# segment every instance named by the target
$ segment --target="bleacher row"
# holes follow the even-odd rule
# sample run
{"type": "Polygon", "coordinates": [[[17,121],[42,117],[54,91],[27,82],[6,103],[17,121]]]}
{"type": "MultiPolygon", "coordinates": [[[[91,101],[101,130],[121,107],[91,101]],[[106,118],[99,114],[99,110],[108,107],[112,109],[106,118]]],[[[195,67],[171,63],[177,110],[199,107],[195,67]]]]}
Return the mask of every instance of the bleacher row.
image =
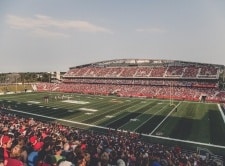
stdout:
{"type": "Polygon", "coordinates": [[[64,74],[62,82],[61,84],[38,83],[35,88],[39,91],[47,91],[66,92],[87,94],[100,95],[109,95],[113,94],[118,96],[129,97],[141,97],[165,99],[187,100],[194,101],[200,101],[204,95],[204,100],[212,102],[225,102],[225,92],[219,89],[219,76],[221,72],[221,66],[217,65],[177,62],[170,63],[166,61],[166,63],[149,63],[148,65],[140,63],[136,64],[135,66],[124,61],[112,65],[111,61],[103,63],[97,63],[81,66],[71,68],[64,74]]]}
{"type": "Polygon", "coordinates": [[[188,66],[162,66],[146,67],[142,66],[134,67],[95,67],[91,66],[79,68],[73,68],[68,71],[64,76],[65,77],[116,77],[123,78],[132,77],[130,78],[139,77],[151,78],[154,77],[164,77],[185,78],[218,78],[219,73],[218,69],[214,66],[195,66],[192,65],[188,66]]]}
{"type": "Polygon", "coordinates": [[[208,101],[215,102],[224,102],[225,100],[225,92],[215,91],[215,88],[205,88],[191,87],[193,86],[187,87],[183,87],[179,86],[175,87],[167,86],[158,86],[128,85],[122,85],[102,84],[80,83],[71,83],[67,84],[63,83],[59,84],[41,83],[38,83],[37,85],[36,83],[37,90],[42,92],[47,91],[61,92],[72,93],[91,94],[94,95],[109,95],[113,93],[119,96],[124,97],[145,97],[149,98],[168,99],[172,98],[173,99],[180,100],[199,101],[202,95],[206,95],[207,96],[206,100],[208,101]]]}

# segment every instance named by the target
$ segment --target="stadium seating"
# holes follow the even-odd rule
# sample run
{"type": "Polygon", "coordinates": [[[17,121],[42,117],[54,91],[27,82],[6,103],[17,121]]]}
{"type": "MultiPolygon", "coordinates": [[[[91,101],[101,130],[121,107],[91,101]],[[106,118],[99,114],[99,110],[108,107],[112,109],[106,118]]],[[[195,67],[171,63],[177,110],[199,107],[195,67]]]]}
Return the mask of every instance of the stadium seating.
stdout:
{"type": "Polygon", "coordinates": [[[221,97],[218,86],[219,76],[221,66],[217,65],[188,62],[174,61],[156,61],[152,60],[146,61],[140,61],[138,64],[138,60],[120,60],[116,61],[109,61],[81,66],[70,68],[64,76],[63,82],[60,84],[49,85],[48,83],[38,83],[36,86],[38,91],[51,91],[70,92],[94,94],[108,95],[112,92],[118,91],[117,96],[161,98],[166,99],[172,98],[179,100],[184,100],[199,101],[203,95],[206,96],[206,101],[211,102],[225,102],[224,97],[221,97]],[[135,65],[129,62],[135,63],[135,65]]]}
{"type": "Polygon", "coordinates": [[[8,166],[17,164],[23,166],[23,165],[32,166],[30,165],[61,166],[68,165],[97,166],[105,164],[109,166],[115,166],[128,165],[139,166],[144,165],[148,166],[161,165],[197,165],[201,166],[206,165],[217,165],[222,166],[223,162],[220,158],[213,156],[212,157],[201,155],[176,145],[174,146],[167,146],[160,144],[149,143],[143,140],[140,134],[109,129],[106,133],[102,133],[66,126],[63,125],[57,122],[47,122],[41,121],[31,118],[27,118],[7,113],[9,112],[2,107],[0,115],[1,121],[0,132],[1,144],[0,151],[5,152],[0,154],[0,164],[8,166]],[[6,145],[9,151],[5,151],[6,145]]]}

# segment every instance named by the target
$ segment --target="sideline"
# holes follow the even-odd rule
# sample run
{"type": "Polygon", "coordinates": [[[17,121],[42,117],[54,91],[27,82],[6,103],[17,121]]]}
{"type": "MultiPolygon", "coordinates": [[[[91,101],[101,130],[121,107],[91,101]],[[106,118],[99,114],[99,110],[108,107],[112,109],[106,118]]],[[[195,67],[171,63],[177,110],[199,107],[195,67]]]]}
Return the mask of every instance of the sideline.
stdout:
{"type": "Polygon", "coordinates": [[[10,111],[17,112],[30,115],[41,117],[50,119],[62,121],[71,123],[76,124],[78,124],[91,127],[95,127],[103,129],[110,129],[105,127],[99,126],[88,124],[83,123],[74,121],[67,120],[58,118],[56,118],[48,116],[41,115],[27,112],[17,110],[13,109],[7,109],[10,111]]]}
{"type": "MultiPolygon", "coordinates": [[[[206,143],[197,142],[193,141],[185,140],[178,139],[166,137],[158,136],[146,134],[141,134],[144,136],[155,138],[157,138],[165,140],[170,140],[184,143],[188,143],[197,145],[201,145],[213,147],[220,148],[225,150],[225,146],[219,145],[210,144],[206,143]]],[[[9,109],[8,111],[17,112],[25,114],[33,115],[34,116],[43,117],[45,118],[57,120],[71,123],[76,124],[84,125],[86,126],[99,128],[108,130],[110,128],[99,126],[88,124],[78,122],[62,119],[46,116],[32,113],[21,111],[13,109],[9,109]]],[[[169,116],[174,110],[174,109],[167,115],[169,116]]],[[[128,131],[124,131],[120,130],[123,132],[127,132],[128,131]]],[[[112,129],[110,130],[114,130],[116,129],[112,129]]],[[[179,105],[178,103],[177,107],[179,105]]],[[[162,120],[161,124],[163,122],[162,120]]],[[[160,125],[159,123],[158,127],[160,125]]]]}
{"type": "Polygon", "coordinates": [[[221,107],[220,104],[217,104],[217,105],[219,109],[224,122],[225,124],[225,116],[221,107]]]}

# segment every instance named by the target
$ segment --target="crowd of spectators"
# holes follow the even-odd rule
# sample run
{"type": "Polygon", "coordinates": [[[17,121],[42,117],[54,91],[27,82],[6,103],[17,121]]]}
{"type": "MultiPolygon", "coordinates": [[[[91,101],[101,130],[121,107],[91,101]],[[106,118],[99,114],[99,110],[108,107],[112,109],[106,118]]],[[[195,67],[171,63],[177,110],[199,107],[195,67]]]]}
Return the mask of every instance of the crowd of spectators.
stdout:
{"type": "Polygon", "coordinates": [[[30,118],[21,117],[10,113],[2,109],[0,113],[1,122],[0,123],[0,165],[3,166],[216,166],[217,164],[214,160],[207,158],[203,158],[195,153],[184,153],[181,147],[177,146],[168,147],[161,144],[155,144],[143,141],[141,134],[119,131],[110,129],[104,133],[99,133],[89,130],[80,129],[63,125],[57,122],[45,122],[30,118]]]}
{"type": "Polygon", "coordinates": [[[87,94],[100,95],[107,95],[111,94],[116,91],[116,95],[126,97],[145,97],[150,98],[171,99],[195,101],[201,101],[203,95],[206,101],[213,102],[225,102],[224,93],[220,93],[218,81],[219,73],[220,69],[213,65],[207,65],[187,64],[185,65],[175,65],[131,66],[117,66],[111,67],[90,65],[76,68],[71,68],[63,77],[62,83],[58,84],[39,83],[35,85],[37,91],[47,91],[66,92],[87,94]]]}
{"type": "Polygon", "coordinates": [[[58,84],[42,83],[37,83],[35,86],[38,91],[53,91],[57,92],[78,93],[84,94],[103,95],[109,95],[113,93],[111,92],[116,92],[116,95],[124,97],[143,97],[152,98],[169,99],[171,98],[179,100],[200,101],[202,96],[206,96],[207,101],[225,102],[224,93],[220,92],[216,84],[216,83],[207,82],[187,81],[172,81],[174,82],[163,80],[158,80],[152,81],[148,80],[118,80],[84,79],[74,79],[74,81],[63,83],[58,84]]]}

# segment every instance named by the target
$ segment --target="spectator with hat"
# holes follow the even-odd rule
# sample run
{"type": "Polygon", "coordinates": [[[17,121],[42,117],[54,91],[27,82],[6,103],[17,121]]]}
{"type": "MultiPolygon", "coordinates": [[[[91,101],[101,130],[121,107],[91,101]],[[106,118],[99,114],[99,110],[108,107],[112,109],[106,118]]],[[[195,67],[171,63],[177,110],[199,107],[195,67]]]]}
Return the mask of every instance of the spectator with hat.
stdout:
{"type": "Polygon", "coordinates": [[[31,136],[29,139],[29,141],[33,147],[38,141],[37,138],[37,136],[31,136]]]}
{"type": "Polygon", "coordinates": [[[33,146],[33,150],[30,154],[29,152],[28,159],[28,166],[36,166],[38,161],[38,153],[42,148],[44,144],[43,142],[38,142],[33,146]]]}

